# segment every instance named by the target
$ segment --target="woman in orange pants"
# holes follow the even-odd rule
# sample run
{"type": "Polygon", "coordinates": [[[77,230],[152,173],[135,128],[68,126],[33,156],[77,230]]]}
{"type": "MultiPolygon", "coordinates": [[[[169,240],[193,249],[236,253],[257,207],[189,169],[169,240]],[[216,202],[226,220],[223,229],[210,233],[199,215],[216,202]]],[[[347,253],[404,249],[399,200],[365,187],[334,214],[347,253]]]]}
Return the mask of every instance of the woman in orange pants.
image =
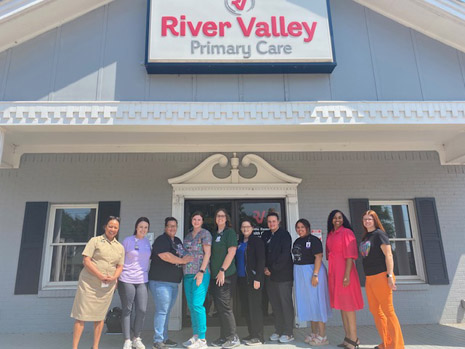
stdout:
{"type": "Polygon", "coordinates": [[[369,210],[363,216],[363,224],[365,231],[360,247],[360,252],[363,258],[363,265],[366,278],[365,288],[370,310],[374,318],[375,324],[382,341],[383,342],[375,348],[384,349],[404,349],[404,342],[400,324],[394,310],[392,291],[396,290],[395,279],[393,272],[394,264],[389,238],[384,229],[375,211],[369,210]]]}

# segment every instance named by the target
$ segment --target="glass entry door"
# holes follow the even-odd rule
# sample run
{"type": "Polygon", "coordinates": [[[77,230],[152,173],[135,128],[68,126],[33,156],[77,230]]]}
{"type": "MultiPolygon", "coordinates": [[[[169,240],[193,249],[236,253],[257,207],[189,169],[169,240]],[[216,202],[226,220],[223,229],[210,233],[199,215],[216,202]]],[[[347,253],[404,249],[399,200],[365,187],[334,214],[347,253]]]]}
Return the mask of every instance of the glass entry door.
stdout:
{"type": "MultiPolygon", "coordinates": [[[[184,232],[187,233],[191,227],[190,218],[194,212],[199,211],[204,214],[204,227],[213,233],[215,229],[214,215],[217,209],[224,208],[230,214],[233,228],[236,232],[239,239],[241,221],[246,218],[251,219],[255,224],[254,235],[261,236],[264,232],[268,230],[266,217],[269,212],[277,212],[281,219],[281,226],[286,227],[285,203],[284,199],[232,199],[210,200],[196,200],[186,200],[184,208],[184,232]]],[[[237,325],[241,326],[246,325],[245,310],[237,291],[233,299],[233,306],[237,325]]],[[[205,306],[207,310],[207,326],[219,326],[219,321],[214,307],[212,298],[209,291],[205,302],[205,306]]],[[[265,324],[272,324],[273,322],[270,316],[271,311],[265,289],[263,294],[264,304],[265,324]]],[[[191,325],[189,312],[183,291],[183,303],[182,307],[183,317],[183,327],[188,327],[191,325]]]]}

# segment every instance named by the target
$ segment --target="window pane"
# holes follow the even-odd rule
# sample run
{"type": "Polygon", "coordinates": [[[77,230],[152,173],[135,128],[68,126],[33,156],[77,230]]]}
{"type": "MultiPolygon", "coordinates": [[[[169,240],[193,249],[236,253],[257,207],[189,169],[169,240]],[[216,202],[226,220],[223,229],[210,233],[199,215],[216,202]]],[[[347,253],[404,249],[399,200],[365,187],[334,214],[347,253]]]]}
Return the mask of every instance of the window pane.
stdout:
{"type": "Polygon", "coordinates": [[[83,261],[82,253],[85,247],[86,246],[82,245],[78,246],[53,246],[52,265],[50,279],[51,282],[69,281],[77,281],[79,277],[79,274],[83,267],[82,259],[83,261]]]}
{"type": "MultiPolygon", "coordinates": [[[[264,232],[269,230],[266,219],[267,214],[271,212],[276,212],[279,216],[282,221],[281,202],[251,202],[249,201],[240,203],[239,210],[239,217],[240,221],[245,219],[249,219],[253,221],[255,226],[253,234],[257,236],[261,236],[264,232]]],[[[283,226],[283,221],[280,225],[283,226]]]]}
{"type": "Polygon", "coordinates": [[[409,214],[407,205],[374,205],[369,207],[377,213],[386,232],[390,238],[413,238],[412,233],[409,214]]]}
{"type": "Polygon", "coordinates": [[[394,266],[394,271],[395,275],[417,275],[417,271],[416,271],[414,254],[412,241],[397,241],[391,242],[392,252],[393,250],[394,266]]]}
{"type": "Polygon", "coordinates": [[[96,208],[68,208],[66,209],[56,209],[53,239],[52,243],[58,243],[87,242],[90,238],[94,236],[95,226],[96,208]]]}

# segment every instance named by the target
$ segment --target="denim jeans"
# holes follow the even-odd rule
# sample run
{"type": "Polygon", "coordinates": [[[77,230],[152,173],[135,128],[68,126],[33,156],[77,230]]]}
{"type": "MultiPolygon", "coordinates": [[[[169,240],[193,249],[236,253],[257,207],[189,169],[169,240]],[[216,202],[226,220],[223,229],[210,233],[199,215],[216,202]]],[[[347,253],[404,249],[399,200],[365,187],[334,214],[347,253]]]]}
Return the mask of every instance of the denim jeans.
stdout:
{"type": "Polygon", "coordinates": [[[154,332],[153,343],[165,342],[168,338],[168,327],[170,312],[176,300],[178,292],[178,283],[149,280],[149,285],[154,301],[155,306],[154,323],[154,332]]]}

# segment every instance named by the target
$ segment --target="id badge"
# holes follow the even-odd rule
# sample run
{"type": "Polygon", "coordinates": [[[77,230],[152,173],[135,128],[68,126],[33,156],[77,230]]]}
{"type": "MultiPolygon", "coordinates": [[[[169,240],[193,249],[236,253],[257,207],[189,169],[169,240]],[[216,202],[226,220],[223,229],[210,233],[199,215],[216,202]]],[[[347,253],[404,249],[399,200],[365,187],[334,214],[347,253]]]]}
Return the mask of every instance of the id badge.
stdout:
{"type": "Polygon", "coordinates": [[[106,283],[102,282],[101,285],[102,288],[106,288],[109,287],[109,283],[106,283]]]}
{"type": "Polygon", "coordinates": [[[306,248],[309,249],[311,248],[311,243],[312,242],[308,241],[306,243],[306,248]]]}
{"type": "Polygon", "coordinates": [[[216,242],[220,242],[221,240],[221,236],[220,235],[218,236],[217,237],[215,241],[216,242]]]}

